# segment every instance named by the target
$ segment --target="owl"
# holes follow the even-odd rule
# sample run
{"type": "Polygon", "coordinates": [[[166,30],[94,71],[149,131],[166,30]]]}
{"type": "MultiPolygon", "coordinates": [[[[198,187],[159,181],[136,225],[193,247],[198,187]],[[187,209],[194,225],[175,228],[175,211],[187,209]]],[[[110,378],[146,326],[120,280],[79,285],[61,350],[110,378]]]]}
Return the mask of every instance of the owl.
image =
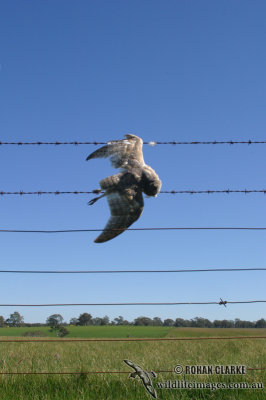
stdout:
{"type": "Polygon", "coordinates": [[[119,168],[121,172],[103,179],[100,182],[101,190],[105,192],[100,196],[91,200],[88,204],[92,205],[101,198],[106,196],[109,206],[111,215],[104,229],[101,233],[94,241],[96,243],[102,243],[111,240],[123,232],[139,218],[142,213],[144,207],[143,192],[148,196],[156,196],[160,191],[162,183],[154,170],[149,166],[145,164],[142,151],[143,142],[140,137],[130,134],[126,134],[125,139],[107,142],[107,144],[94,152],[87,157],[87,161],[94,158],[110,158],[111,163],[114,168],[119,168]]]}

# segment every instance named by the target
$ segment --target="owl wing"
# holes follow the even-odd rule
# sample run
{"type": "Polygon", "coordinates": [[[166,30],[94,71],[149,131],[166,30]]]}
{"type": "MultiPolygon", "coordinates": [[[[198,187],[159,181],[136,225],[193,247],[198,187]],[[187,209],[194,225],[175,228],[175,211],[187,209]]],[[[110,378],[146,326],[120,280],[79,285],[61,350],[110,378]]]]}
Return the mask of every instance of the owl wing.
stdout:
{"type": "Polygon", "coordinates": [[[106,194],[111,214],[111,215],[103,231],[94,241],[96,243],[100,243],[108,241],[114,238],[123,232],[133,223],[139,218],[142,212],[144,207],[144,203],[142,194],[141,190],[137,189],[135,190],[128,189],[124,190],[120,190],[108,192],[106,194]]]}
{"type": "Polygon", "coordinates": [[[126,139],[114,141],[110,141],[104,146],[89,155],[86,160],[89,160],[93,158],[105,158],[110,157],[110,160],[113,167],[116,168],[130,169],[132,167],[143,166],[144,164],[142,149],[143,142],[142,139],[134,135],[129,134],[125,135],[126,139]]]}

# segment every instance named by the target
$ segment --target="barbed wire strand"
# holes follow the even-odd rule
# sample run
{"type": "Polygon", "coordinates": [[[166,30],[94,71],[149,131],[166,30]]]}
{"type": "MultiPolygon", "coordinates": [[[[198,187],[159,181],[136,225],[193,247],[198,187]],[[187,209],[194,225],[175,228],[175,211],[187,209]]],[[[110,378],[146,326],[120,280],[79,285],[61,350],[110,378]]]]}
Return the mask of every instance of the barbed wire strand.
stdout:
{"type": "MultiPolygon", "coordinates": [[[[256,144],[266,144],[266,141],[255,141],[251,140],[241,141],[232,140],[224,141],[214,141],[148,141],[150,142],[144,141],[143,144],[152,146],[159,145],[222,145],[227,144],[231,145],[236,144],[249,144],[247,145],[256,144]]],[[[49,142],[40,141],[34,142],[25,142],[19,141],[15,142],[5,141],[0,141],[0,146],[6,145],[29,146],[53,145],[55,146],[70,145],[78,146],[79,145],[104,145],[108,142],[94,141],[69,141],[59,142],[61,141],[49,142]]]]}
{"type": "MultiPolygon", "coordinates": [[[[258,193],[266,194],[266,189],[232,189],[214,190],[208,189],[206,190],[174,190],[162,191],[158,194],[192,194],[190,195],[199,194],[226,194],[239,193],[243,194],[258,193]]],[[[13,195],[17,195],[21,196],[26,195],[35,195],[39,196],[44,195],[70,195],[75,194],[73,195],[86,194],[98,194],[105,193],[99,189],[95,189],[88,191],[80,191],[76,190],[70,191],[58,191],[60,190],[52,191],[44,191],[40,190],[36,191],[26,191],[22,190],[18,191],[0,191],[0,196],[13,195]]]]}
{"type": "MultiPolygon", "coordinates": [[[[85,375],[92,374],[125,374],[129,375],[131,371],[69,371],[51,372],[47,371],[43,372],[30,372],[27,371],[23,372],[0,372],[0,375],[52,375],[78,375],[87,374],[85,375]]],[[[176,372],[172,369],[170,370],[157,370],[153,372],[160,373],[174,373],[176,372]]],[[[258,371],[262,370],[266,370],[266,367],[257,367],[255,368],[246,368],[246,370],[258,371]]]]}
{"type": "Polygon", "coordinates": [[[128,273],[177,273],[212,272],[234,272],[257,271],[266,271],[266,268],[211,268],[209,269],[178,269],[156,270],[0,270],[0,273],[8,273],[31,274],[116,274],[123,273],[121,274],[128,273]]]}
{"type": "MultiPolygon", "coordinates": [[[[129,228],[125,231],[155,231],[176,230],[245,230],[262,231],[266,230],[266,227],[153,227],[149,228],[129,228]]],[[[74,229],[51,230],[28,230],[22,229],[24,230],[12,229],[0,229],[0,233],[42,233],[46,234],[69,233],[73,233],[96,232],[100,232],[104,229],[74,229]]],[[[105,229],[107,231],[124,231],[124,229],[116,229],[105,229]]]]}
{"type": "Polygon", "coordinates": [[[266,336],[219,336],[217,337],[178,337],[156,338],[102,338],[94,339],[96,338],[82,339],[29,339],[23,340],[25,339],[0,339],[0,343],[12,343],[16,342],[21,343],[30,343],[43,342],[47,343],[56,342],[64,343],[83,342],[125,342],[148,341],[152,342],[157,341],[177,341],[212,340],[231,340],[262,339],[266,339],[266,336]]]}
{"type": "Polygon", "coordinates": [[[221,299],[219,302],[215,301],[203,302],[131,302],[97,303],[62,303],[40,304],[0,304],[0,307],[48,307],[52,306],[52,307],[56,306],[60,307],[61,306],[129,306],[162,305],[222,305],[226,306],[228,304],[237,304],[266,303],[266,300],[256,300],[234,301],[225,301],[221,299]]]}

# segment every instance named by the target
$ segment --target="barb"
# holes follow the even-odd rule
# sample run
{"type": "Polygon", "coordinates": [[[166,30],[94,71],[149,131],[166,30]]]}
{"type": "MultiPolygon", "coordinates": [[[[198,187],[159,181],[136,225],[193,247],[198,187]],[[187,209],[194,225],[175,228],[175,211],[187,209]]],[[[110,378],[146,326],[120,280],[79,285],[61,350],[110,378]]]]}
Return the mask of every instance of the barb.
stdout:
{"type": "Polygon", "coordinates": [[[220,298],[220,302],[219,303],[220,305],[224,305],[226,308],[227,301],[222,300],[222,298],[220,298]]]}
{"type": "Polygon", "coordinates": [[[182,341],[205,340],[235,340],[258,339],[266,339],[266,336],[219,336],[217,337],[178,337],[156,338],[115,338],[83,339],[25,339],[27,340],[21,339],[4,339],[6,340],[0,339],[0,343],[12,343],[16,342],[21,343],[30,343],[43,342],[47,343],[56,342],[64,343],[83,342],[133,342],[148,341],[152,342],[157,341],[182,341]]]}
{"type": "MultiPolygon", "coordinates": [[[[155,231],[176,230],[245,230],[262,231],[266,230],[266,227],[154,227],[150,228],[129,228],[125,230],[130,231],[155,231]]],[[[95,232],[101,232],[103,229],[75,229],[53,230],[27,230],[5,229],[0,229],[0,233],[37,233],[46,234],[69,233],[74,233],[95,232]]],[[[122,229],[109,229],[117,231],[122,229]]]]}
{"type": "Polygon", "coordinates": [[[201,302],[128,302],[106,303],[62,303],[40,304],[0,304],[0,307],[34,307],[69,306],[128,306],[163,305],[224,305],[224,303],[229,304],[235,304],[266,303],[266,300],[256,300],[234,301],[226,301],[226,303],[222,300],[218,302],[217,301],[201,302]]]}
{"type": "Polygon", "coordinates": [[[170,269],[164,270],[0,270],[0,273],[9,273],[30,274],[108,274],[131,273],[177,273],[212,272],[234,272],[257,271],[266,271],[266,268],[212,268],[210,269],[174,269],[168,270],[170,269]]]}
{"type": "MultiPolygon", "coordinates": [[[[232,140],[226,141],[218,141],[213,141],[148,141],[150,142],[144,141],[143,144],[152,146],[159,145],[222,145],[227,144],[231,145],[236,144],[245,144],[249,145],[254,144],[266,144],[266,141],[255,141],[251,140],[241,141],[232,140]]],[[[70,145],[78,146],[79,145],[103,145],[108,142],[92,141],[71,141],[59,142],[61,141],[49,142],[38,141],[36,142],[21,142],[23,141],[14,142],[0,141],[0,146],[3,145],[32,146],[51,145],[55,146],[70,145]]]]}
{"type": "MultiPolygon", "coordinates": [[[[162,191],[158,194],[192,194],[190,195],[199,194],[225,194],[240,193],[244,194],[257,193],[261,193],[266,194],[266,189],[232,189],[214,190],[209,189],[205,190],[174,190],[162,191]]],[[[105,193],[100,189],[93,189],[95,190],[85,191],[74,190],[72,191],[58,191],[60,190],[52,191],[44,191],[40,190],[36,191],[26,191],[22,190],[18,191],[0,191],[0,196],[11,195],[17,195],[21,196],[26,195],[35,195],[39,196],[44,195],[63,195],[96,194],[105,193]]]]}

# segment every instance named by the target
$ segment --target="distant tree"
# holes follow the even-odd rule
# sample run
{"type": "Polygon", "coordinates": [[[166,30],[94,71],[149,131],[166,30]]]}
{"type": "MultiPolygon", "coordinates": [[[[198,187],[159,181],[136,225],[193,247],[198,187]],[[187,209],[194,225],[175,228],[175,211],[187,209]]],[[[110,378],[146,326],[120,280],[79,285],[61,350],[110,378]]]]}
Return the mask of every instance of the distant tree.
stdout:
{"type": "Polygon", "coordinates": [[[101,325],[108,325],[110,322],[110,320],[108,316],[104,316],[101,320],[101,325]]]}
{"type": "Polygon", "coordinates": [[[230,320],[214,320],[213,323],[213,327],[216,328],[233,328],[234,326],[234,322],[230,320]]]}
{"type": "Polygon", "coordinates": [[[153,324],[152,318],[151,320],[150,318],[143,316],[141,316],[137,318],[134,321],[134,325],[139,326],[152,326],[153,324]]]}
{"type": "Polygon", "coordinates": [[[24,322],[24,318],[21,316],[19,312],[15,311],[12,315],[11,313],[10,316],[6,321],[6,324],[10,326],[17,327],[22,326],[24,322]]]}
{"type": "Polygon", "coordinates": [[[162,326],[163,324],[162,320],[160,320],[162,319],[158,317],[154,317],[153,320],[153,325],[156,326],[162,326]]]}
{"type": "Polygon", "coordinates": [[[255,323],[254,322],[242,320],[241,322],[240,320],[240,327],[243,328],[253,328],[255,327],[255,323]]]}
{"type": "Polygon", "coordinates": [[[234,327],[237,328],[253,328],[255,327],[255,323],[250,321],[243,321],[239,319],[235,319],[234,323],[234,327]]]}
{"type": "Polygon", "coordinates": [[[108,325],[110,321],[109,322],[109,317],[107,316],[102,317],[104,318],[98,317],[92,318],[91,323],[94,325],[98,325],[99,327],[99,325],[103,326],[104,325],[108,325]]]}
{"type": "Polygon", "coordinates": [[[174,326],[174,322],[175,323],[173,319],[165,319],[163,323],[164,326],[174,326]]]}
{"type": "Polygon", "coordinates": [[[258,328],[266,328],[266,323],[265,319],[261,318],[263,319],[261,319],[257,321],[256,320],[255,327],[258,328]]]}
{"type": "Polygon", "coordinates": [[[92,318],[91,314],[85,313],[82,314],[81,313],[78,319],[78,325],[85,326],[90,325],[88,324],[92,324],[92,318]]]}
{"type": "Polygon", "coordinates": [[[102,319],[103,318],[97,317],[94,318],[93,317],[91,321],[93,325],[101,325],[102,319]]]}
{"type": "Polygon", "coordinates": [[[0,316],[0,327],[4,327],[5,325],[5,321],[3,316],[0,316]]]}
{"type": "Polygon", "coordinates": [[[113,322],[117,325],[124,325],[124,318],[121,316],[114,318],[114,321],[113,322]]]}
{"type": "Polygon", "coordinates": [[[62,337],[64,337],[70,333],[68,329],[64,326],[60,326],[57,333],[57,336],[62,337]]]}
{"type": "Polygon", "coordinates": [[[190,322],[189,321],[189,325],[187,325],[185,320],[181,318],[176,318],[174,325],[176,327],[181,327],[190,326],[190,322]]]}
{"type": "Polygon", "coordinates": [[[195,318],[191,320],[191,327],[212,327],[212,322],[207,319],[199,317],[195,317],[195,318]]]}
{"type": "Polygon", "coordinates": [[[54,314],[50,316],[49,316],[46,321],[46,324],[52,328],[50,329],[56,329],[61,325],[63,321],[63,317],[59,314],[54,314]]]}
{"type": "Polygon", "coordinates": [[[207,319],[204,319],[204,323],[205,327],[211,328],[213,325],[211,321],[207,319]]]}
{"type": "Polygon", "coordinates": [[[70,323],[68,324],[73,325],[77,325],[78,323],[78,319],[76,318],[71,318],[70,321],[70,323]]]}

